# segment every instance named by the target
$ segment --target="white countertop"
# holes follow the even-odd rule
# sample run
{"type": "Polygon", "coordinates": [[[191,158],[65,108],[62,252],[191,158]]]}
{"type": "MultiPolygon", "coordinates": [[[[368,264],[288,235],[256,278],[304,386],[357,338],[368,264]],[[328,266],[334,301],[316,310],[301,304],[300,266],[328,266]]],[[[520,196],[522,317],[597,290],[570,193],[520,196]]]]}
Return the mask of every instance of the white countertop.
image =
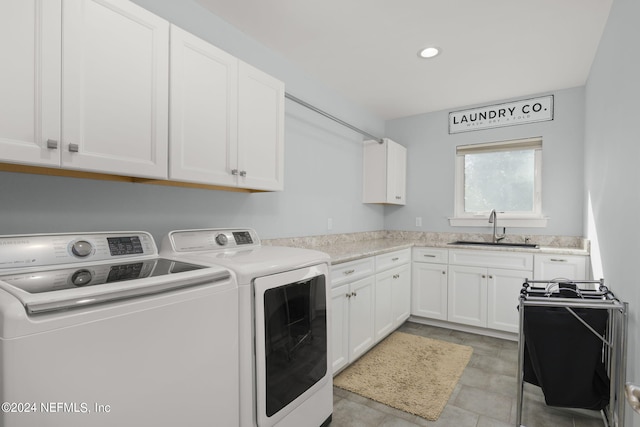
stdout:
{"type": "Polygon", "coordinates": [[[381,238],[376,239],[351,242],[314,245],[309,245],[305,247],[327,253],[331,258],[332,264],[337,264],[407,248],[415,247],[434,247],[450,249],[493,251],[520,252],[554,254],[577,255],[590,255],[586,249],[578,248],[547,247],[532,248],[505,246],[452,245],[448,243],[415,241],[397,239],[381,238]]]}

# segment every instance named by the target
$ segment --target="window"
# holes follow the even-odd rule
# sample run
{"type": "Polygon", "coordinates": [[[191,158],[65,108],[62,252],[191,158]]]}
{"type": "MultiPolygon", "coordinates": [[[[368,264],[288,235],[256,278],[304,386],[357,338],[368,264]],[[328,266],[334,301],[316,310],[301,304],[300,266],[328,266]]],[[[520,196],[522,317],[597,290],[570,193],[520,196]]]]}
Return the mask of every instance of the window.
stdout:
{"type": "Polygon", "coordinates": [[[455,217],[450,225],[479,225],[482,221],[486,221],[491,210],[495,208],[501,218],[515,220],[508,224],[501,221],[503,225],[534,226],[541,226],[545,224],[530,221],[527,223],[521,220],[542,219],[541,206],[541,167],[542,139],[538,137],[526,139],[460,146],[456,147],[456,194],[455,217]],[[481,221],[468,221],[474,219],[481,221]]]}

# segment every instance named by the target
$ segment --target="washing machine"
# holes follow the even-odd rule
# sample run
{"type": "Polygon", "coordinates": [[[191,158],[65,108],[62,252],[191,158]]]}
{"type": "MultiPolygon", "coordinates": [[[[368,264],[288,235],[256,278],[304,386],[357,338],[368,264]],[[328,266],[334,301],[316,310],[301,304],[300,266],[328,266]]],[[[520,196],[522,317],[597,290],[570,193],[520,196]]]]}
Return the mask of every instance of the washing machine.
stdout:
{"type": "Polygon", "coordinates": [[[263,245],[253,229],[218,229],[174,230],[162,239],[160,255],[175,257],[193,262],[224,266],[236,274],[239,288],[240,388],[240,427],[318,427],[330,424],[333,408],[333,389],[330,359],[330,343],[331,319],[329,271],[330,257],[322,252],[296,248],[263,245]]]}
{"type": "Polygon", "coordinates": [[[239,350],[237,309],[238,287],[233,273],[223,268],[160,257],[152,236],[144,232],[107,232],[0,236],[0,427],[28,427],[197,426],[235,426],[239,424],[239,350]]]}

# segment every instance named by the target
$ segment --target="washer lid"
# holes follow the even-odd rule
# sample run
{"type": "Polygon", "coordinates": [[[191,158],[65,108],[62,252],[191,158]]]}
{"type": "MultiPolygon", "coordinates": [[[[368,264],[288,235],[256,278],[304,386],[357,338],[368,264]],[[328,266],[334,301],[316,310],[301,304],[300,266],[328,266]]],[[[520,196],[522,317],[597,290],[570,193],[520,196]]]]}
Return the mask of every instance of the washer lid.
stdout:
{"type": "Polygon", "coordinates": [[[0,276],[0,280],[14,287],[31,294],[50,292],[65,289],[73,289],[88,286],[93,286],[158,276],[202,269],[204,266],[159,258],[159,259],[133,260],[126,262],[103,264],[74,266],[52,270],[42,271],[31,271],[0,276]]]}
{"type": "Polygon", "coordinates": [[[67,265],[57,269],[39,271],[33,269],[0,276],[0,287],[20,300],[30,314],[74,308],[137,297],[229,280],[232,274],[227,270],[219,267],[209,267],[178,261],[159,258],[153,259],[131,260],[113,263],[67,265]]]}

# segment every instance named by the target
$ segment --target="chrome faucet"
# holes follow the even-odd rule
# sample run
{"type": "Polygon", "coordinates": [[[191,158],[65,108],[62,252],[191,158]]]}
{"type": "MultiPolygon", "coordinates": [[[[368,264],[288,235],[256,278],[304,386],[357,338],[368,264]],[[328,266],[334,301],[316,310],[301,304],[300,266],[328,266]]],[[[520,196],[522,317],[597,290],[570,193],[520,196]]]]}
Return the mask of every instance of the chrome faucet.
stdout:
{"type": "Polygon", "coordinates": [[[489,217],[489,223],[493,224],[493,243],[497,243],[502,240],[506,237],[506,233],[500,234],[502,235],[497,234],[497,213],[495,209],[492,209],[490,214],[489,217]]]}

